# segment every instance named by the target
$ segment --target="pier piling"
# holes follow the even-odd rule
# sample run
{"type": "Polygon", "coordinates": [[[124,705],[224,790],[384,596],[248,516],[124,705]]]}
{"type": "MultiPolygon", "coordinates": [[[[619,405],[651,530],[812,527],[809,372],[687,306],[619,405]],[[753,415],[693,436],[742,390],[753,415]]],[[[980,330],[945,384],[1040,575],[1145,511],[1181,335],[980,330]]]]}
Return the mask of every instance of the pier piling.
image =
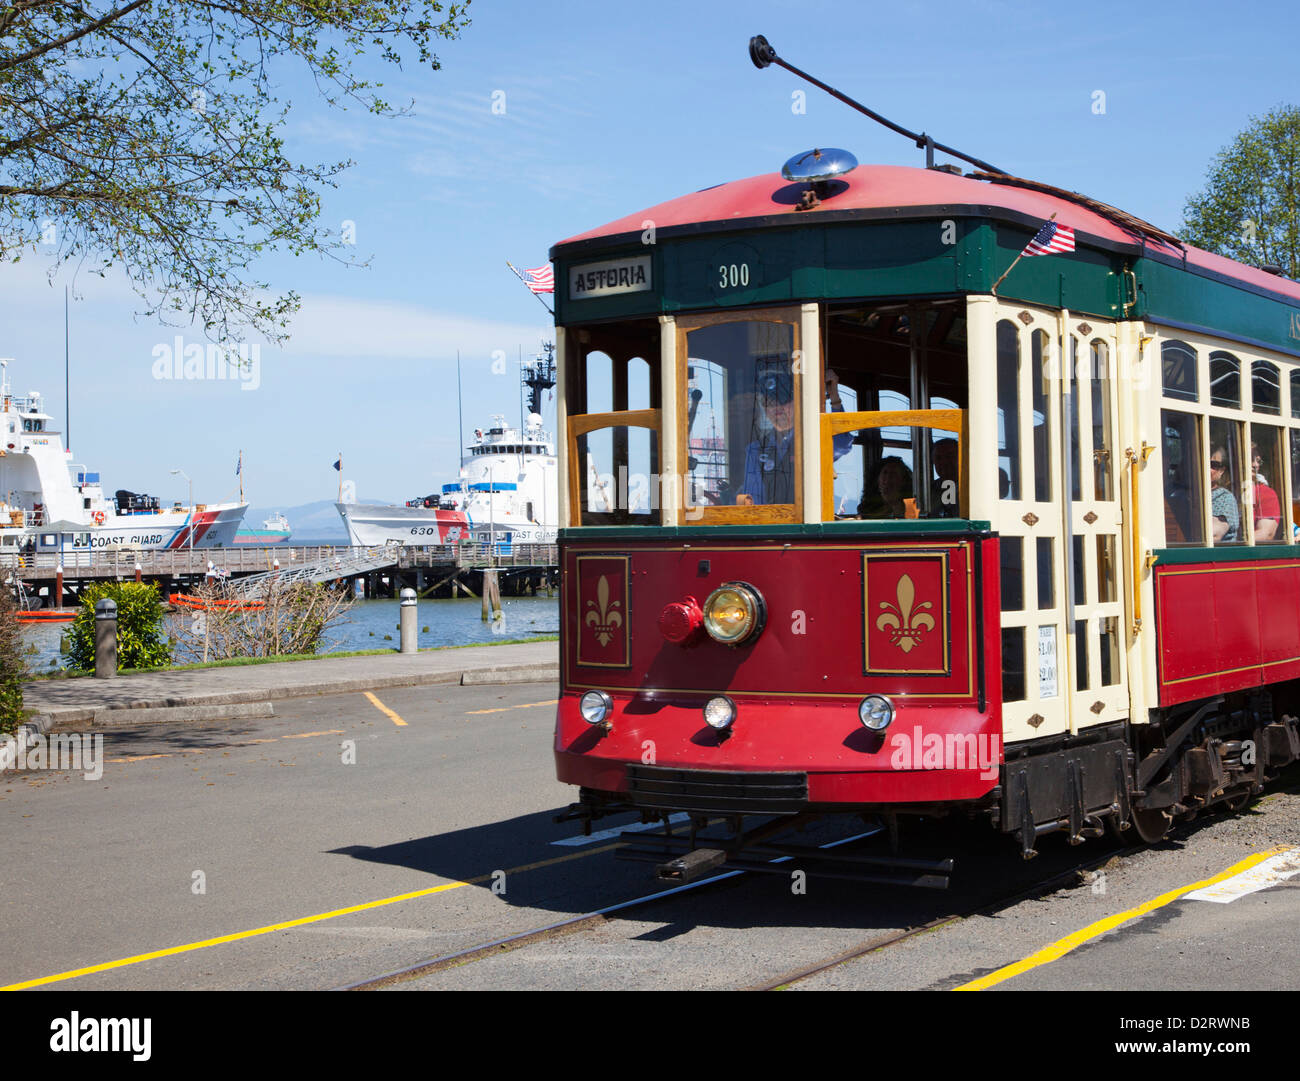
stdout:
{"type": "Polygon", "coordinates": [[[482,621],[501,619],[502,613],[498,572],[494,569],[485,569],[482,574],[482,621]]]}

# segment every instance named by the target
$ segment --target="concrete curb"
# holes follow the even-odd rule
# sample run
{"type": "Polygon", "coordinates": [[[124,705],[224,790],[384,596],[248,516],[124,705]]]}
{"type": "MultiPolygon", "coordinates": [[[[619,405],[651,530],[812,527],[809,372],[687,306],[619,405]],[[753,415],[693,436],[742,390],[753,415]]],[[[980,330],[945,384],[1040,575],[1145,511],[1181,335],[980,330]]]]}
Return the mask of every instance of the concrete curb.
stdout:
{"type": "Polygon", "coordinates": [[[90,723],[94,726],[111,726],[145,724],[163,722],[192,722],[268,718],[275,715],[271,701],[241,704],[122,708],[96,710],[90,723]]]}
{"type": "Polygon", "coordinates": [[[18,756],[20,748],[24,751],[32,745],[37,737],[51,727],[53,720],[48,714],[36,714],[28,721],[18,727],[14,735],[5,738],[0,744],[0,772],[11,768],[18,756]]]}
{"type": "Polygon", "coordinates": [[[272,700],[363,692],[387,688],[454,684],[469,685],[527,682],[559,682],[558,665],[505,665],[489,668],[327,680],[316,683],[237,691],[187,694],[130,701],[107,708],[100,706],[50,706],[44,716],[45,729],[52,724],[102,724],[109,720],[118,723],[137,723],[126,714],[148,710],[154,714],[151,720],[188,720],[221,719],[255,714],[237,714],[226,708],[212,717],[187,716],[184,711],[202,707],[212,709],[250,703],[268,705],[272,700]]]}
{"type": "Polygon", "coordinates": [[[548,665],[515,666],[464,671],[461,675],[460,684],[466,686],[473,686],[506,683],[533,682],[559,682],[559,671],[557,666],[548,665]]]}

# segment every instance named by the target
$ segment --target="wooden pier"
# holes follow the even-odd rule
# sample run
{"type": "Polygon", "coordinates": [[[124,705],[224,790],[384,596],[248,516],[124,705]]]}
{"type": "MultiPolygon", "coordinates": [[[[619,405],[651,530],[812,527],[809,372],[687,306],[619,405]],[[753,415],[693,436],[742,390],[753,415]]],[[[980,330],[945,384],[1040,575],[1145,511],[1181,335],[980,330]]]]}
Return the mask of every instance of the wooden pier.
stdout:
{"type": "Polygon", "coordinates": [[[0,573],[12,589],[17,581],[32,607],[56,607],[75,604],[82,587],[101,581],[145,581],[157,584],[164,594],[183,592],[213,578],[237,583],[252,576],[318,581],[344,581],[365,598],[396,597],[402,588],[414,588],[421,597],[480,596],[484,570],[496,570],[502,595],[521,596],[553,591],[558,585],[557,549],[555,545],[495,545],[464,543],[455,545],[369,548],[349,546],[244,546],[224,548],[88,550],[28,554],[10,553],[0,554],[0,573]]]}

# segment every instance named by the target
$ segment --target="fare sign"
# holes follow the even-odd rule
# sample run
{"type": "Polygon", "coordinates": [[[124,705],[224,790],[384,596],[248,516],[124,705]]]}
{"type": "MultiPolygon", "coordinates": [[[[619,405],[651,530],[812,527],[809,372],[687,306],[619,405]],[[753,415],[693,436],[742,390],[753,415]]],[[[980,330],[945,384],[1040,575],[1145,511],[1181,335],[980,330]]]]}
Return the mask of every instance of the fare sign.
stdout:
{"type": "Polygon", "coordinates": [[[574,300],[648,291],[652,288],[651,255],[643,255],[574,266],[569,269],[569,299],[574,300]]]}

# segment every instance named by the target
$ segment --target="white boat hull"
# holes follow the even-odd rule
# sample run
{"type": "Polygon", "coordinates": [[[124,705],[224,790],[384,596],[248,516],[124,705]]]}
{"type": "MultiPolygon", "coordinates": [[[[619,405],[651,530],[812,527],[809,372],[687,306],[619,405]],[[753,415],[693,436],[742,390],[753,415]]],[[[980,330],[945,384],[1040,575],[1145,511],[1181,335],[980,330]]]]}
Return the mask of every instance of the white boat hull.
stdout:
{"type": "Polygon", "coordinates": [[[38,524],[0,529],[0,541],[5,547],[34,545],[38,551],[60,548],[65,550],[122,548],[153,549],[211,548],[233,546],[247,504],[208,505],[193,515],[192,544],[190,516],[183,511],[167,511],[154,514],[105,515],[102,522],[77,523],[63,520],[45,525],[38,524]]]}
{"type": "Polygon", "coordinates": [[[396,544],[407,546],[424,546],[456,543],[468,537],[468,521],[462,512],[434,508],[337,503],[336,507],[342,517],[351,544],[368,547],[396,544]]]}

